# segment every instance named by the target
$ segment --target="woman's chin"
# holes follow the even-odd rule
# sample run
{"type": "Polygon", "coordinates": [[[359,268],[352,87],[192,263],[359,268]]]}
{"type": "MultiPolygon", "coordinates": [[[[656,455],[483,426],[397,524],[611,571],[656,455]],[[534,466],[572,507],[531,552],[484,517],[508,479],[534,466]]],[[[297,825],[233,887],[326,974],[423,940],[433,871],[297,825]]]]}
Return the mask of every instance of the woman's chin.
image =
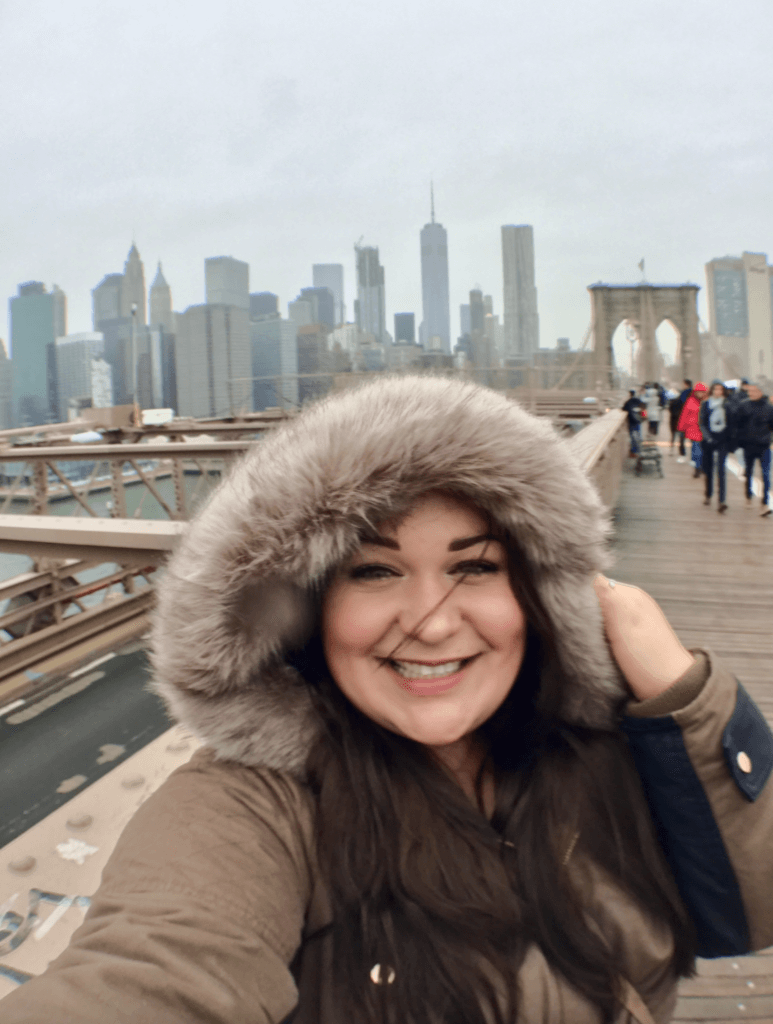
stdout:
{"type": "Polygon", "coordinates": [[[425,746],[432,747],[446,747],[459,742],[474,730],[474,725],[466,721],[449,722],[401,723],[401,727],[394,729],[410,739],[425,746]]]}

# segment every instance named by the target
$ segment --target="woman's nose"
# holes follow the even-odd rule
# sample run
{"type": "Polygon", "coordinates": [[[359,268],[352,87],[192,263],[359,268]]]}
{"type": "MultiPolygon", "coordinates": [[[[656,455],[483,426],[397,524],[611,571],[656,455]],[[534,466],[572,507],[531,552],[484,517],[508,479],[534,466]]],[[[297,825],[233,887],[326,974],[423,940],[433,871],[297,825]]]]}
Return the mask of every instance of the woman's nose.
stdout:
{"type": "Polygon", "coordinates": [[[400,616],[400,625],[405,634],[427,643],[438,643],[450,636],[458,629],[461,622],[461,614],[453,587],[449,587],[448,582],[426,581],[413,586],[400,616]]]}

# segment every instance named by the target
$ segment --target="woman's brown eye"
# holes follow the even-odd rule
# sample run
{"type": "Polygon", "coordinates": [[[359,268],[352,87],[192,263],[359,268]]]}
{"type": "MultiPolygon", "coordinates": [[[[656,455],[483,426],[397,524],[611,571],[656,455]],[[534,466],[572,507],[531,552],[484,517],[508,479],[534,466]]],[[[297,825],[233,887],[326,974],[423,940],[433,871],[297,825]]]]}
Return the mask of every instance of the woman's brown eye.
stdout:
{"type": "Polygon", "coordinates": [[[476,560],[460,563],[455,568],[456,571],[463,575],[474,576],[479,576],[496,573],[500,571],[499,565],[493,562],[486,560],[476,560]]]}
{"type": "Polygon", "coordinates": [[[358,580],[373,580],[386,578],[395,574],[393,570],[386,566],[373,564],[361,565],[353,567],[350,571],[350,578],[358,580]]]}

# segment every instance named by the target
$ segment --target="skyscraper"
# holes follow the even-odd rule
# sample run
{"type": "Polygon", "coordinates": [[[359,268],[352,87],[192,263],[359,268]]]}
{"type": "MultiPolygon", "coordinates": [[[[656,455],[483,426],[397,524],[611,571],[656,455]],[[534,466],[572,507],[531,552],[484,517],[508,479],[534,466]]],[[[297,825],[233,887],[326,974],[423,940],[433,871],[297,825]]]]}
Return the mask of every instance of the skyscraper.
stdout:
{"type": "Polygon", "coordinates": [[[483,295],[480,289],[472,289],[469,294],[470,324],[470,332],[476,331],[483,332],[485,325],[485,305],[483,295]]]}
{"type": "Polygon", "coordinates": [[[205,271],[206,305],[228,305],[250,310],[249,292],[249,267],[247,263],[230,257],[223,256],[205,259],[205,271]]]}
{"type": "Polygon", "coordinates": [[[136,308],[136,325],[143,326],[147,323],[146,306],[146,290],[144,274],[144,267],[135,244],[132,245],[125,263],[121,295],[121,317],[132,317],[132,310],[136,308]]]}
{"type": "Polygon", "coordinates": [[[172,304],[171,290],[163,274],[161,263],[159,262],[156,276],[151,286],[149,305],[150,309],[149,322],[151,326],[162,327],[167,334],[174,334],[174,318],[172,304]]]}
{"type": "Polygon", "coordinates": [[[451,353],[448,259],[447,233],[443,226],[435,221],[434,198],[434,190],[431,189],[431,222],[425,225],[421,232],[421,258],[423,321],[420,327],[420,341],[427,348],[438,349],[447,354],[451,353]],[[440,338],[440,344],[436,341],[430,344],[430,339],[440,338]]]}
{"type": "Polygon", "coordinates": [[[470,306],[468,302],[467,304],[460,304],[460,332],[462,336],[469,335],[471,330],[470,313],[470,306]]]}
{"type": "MultiPolygon", "coordinates": [[[[111,366],[114,401],[117,405],[132,403],[138,396],[138,380],[137,369],[141,354],[148,352],[151,343],[147,325],[147,299],[143,264],[136,246],[132,244],[125,265],[123,274],[109,274],[92,290],[94,331],[102,332],[105,338],[104,357],[111,366]]],[[[160,281],[157,273],[155,284],[160,281]]]]}
{"type": "Polygon", "coordinates": [[[206,305],[190,306],[178,319],[176,339],[177,397],[179,415],[200,417],[216,417],[238,413],[252,408],[250,329],[248,309],[230,305],[206,305]]]}
{"type": "Polygon", "coordinates": [[[279,317],[279,300],[276,294],[269,292],[257,292],[250,294],[249,298],[250,304],[250,316],[251,320],[256,320],[268,317],[279,317]]]}
{"type": "Polygon", "coordinates": [[[332,330],[336,326],[335,303],[335,296],[327,286],[309,288],[302,288],[297,300],[310,302],[312,306],[312,322],[324,324],[332,330]]]}
{"type": "Polygon", "coordinates": [[[121,315],[123,280],[123,274],[113,273],[105,276],[102,280],[92,291],[93,314],[92,319],[94,332],[100,330],[99,325],[105,321],[119,319],[121,315]]]}
{"type": "Polygon", "coordinates": [[[765,253],[744,252],[741,257],[729,256],[712,260],[705,265],[709,311],[709,329],[713,344],[706,353],[709,362],[716,361],[714,372],[723,379],[762,376],[773,379],[773,266],[768,264],[765,253]]]}
{"type": "Polygon", "coordinates": [[[42,282],[32,281],[18,286],[18,295],[10,299],[11,350],[13,378],[12,386],[14,423],[18,426],[35,425],[50,422],[56,417],[58,408],[54,348],[56,338],[66,333],[66,296],[55,284],[49,293],[42,282]]]}
{"type": "Polygon", "coordinates": [[[357,279],[356,323],[361,331],[371,334],[379,343],[387,342],[385,308],[385,281],[384,270],[379,261],[379,251],[377,247],[361,247],[355,245],[357,279]]]}
{"type": "Polygon", "coordinates": [[[165,278],[159,261],[157,272],[150,290],[149,303],[149,327],[147,339],[143,339],[143,344],[137,355],[138,397],[142,408],[154,407],[177,408],[176,386],[175,345],[176,315],[173,311],[171,290],[165,278]]]}
{"type": "Polygon", "coordinates": [[[0,429],[7,429],[13,426],[12,377],[12,364],[7,352],[4,341],[0,338],[0,429]]]}
{"type": "Polygon", "coordinates": [[[504,357],[528,363],[539,348],[539,325],[535,279],[533,229],[531,225],[502,226],[503,275],[504,283],[504,357]]]}
{"type": "Polygon", "coordinates": [[[332,326],[339,326],[345,322],[344,288],[344,269],[342,264],[315,264],[312,269],[313,275],[313,284],[315,288],[327,287],[334,295],[334,322],[332,326]]]}

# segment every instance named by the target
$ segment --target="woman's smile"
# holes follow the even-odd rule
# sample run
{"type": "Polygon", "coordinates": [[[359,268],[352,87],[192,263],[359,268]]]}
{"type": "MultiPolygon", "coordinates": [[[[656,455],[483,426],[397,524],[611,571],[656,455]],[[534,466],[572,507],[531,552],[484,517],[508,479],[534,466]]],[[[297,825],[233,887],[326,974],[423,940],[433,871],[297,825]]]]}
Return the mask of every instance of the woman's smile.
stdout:
{"type": "Polygon", "coordinates": [[[396,682],[409,692],[417,696],[431,696],[446,692],[462,681],[465,669],[474,661],[477,656],[456,659],[452,659],[439,663],[416,662],[388,659],[387,666],[398,676],[396,682]]]}

